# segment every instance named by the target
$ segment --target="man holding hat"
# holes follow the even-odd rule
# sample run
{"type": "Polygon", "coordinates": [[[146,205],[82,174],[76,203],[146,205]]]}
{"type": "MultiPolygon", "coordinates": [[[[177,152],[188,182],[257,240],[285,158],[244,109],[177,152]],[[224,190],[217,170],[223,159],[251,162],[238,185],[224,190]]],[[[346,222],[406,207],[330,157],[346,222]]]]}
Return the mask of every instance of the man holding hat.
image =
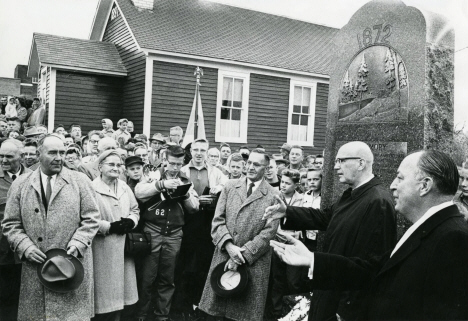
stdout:
{"type": "MultiPolygon", "coordinates": [[[[8,195],[2,227],[10,246],[23,262],[18,316],[18,320],[85,320],[91,318],[94,312],[93,289],[93,262],[90,247],[98,228],[99,209],[91,182],[81,173],[63,168],[65,147],[60,137],[50,133],[39,141],[39,151],[40,168],[33,172],[22,175],[14,181],[8,195]],[[48,251],[55,248],[64,249],[67,256],[72,255],[78,258],[82,263],[84,270],[83,282],[75,291],[73,283],[80,274],[67,272],[60,278],[49,278],[51,282],[70,281],[54,287],[62,292],[57,292],[43,285],[38,277],[38,266],[52,258],[48,251]]],[[[48,272],[41,269],[39,274],[47,276],[48,272]]]]}

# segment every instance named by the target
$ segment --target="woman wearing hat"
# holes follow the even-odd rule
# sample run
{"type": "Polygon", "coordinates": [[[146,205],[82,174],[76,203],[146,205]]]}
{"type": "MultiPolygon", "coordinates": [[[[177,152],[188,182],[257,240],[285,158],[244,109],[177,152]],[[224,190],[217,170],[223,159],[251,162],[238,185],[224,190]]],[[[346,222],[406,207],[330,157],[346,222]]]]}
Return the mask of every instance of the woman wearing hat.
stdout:
{"type": "Polygon", "coordinates": [[[120,167],[123,166],[121,158],[115,150],[107,150],[98,157],[100,175],[92,183],[97,195],[101,216],[99,223],[99,231],[92,244],[94,262],[95,302],[95,320],[119,320],[121,312],[125,305],[131,305],[138,301],[136,276],[133,258],[124,256],[125,234],[137,226],[139,218],[139,211],[137,202],[131,189],[126,183],[118,179],[120,175],[120,167]]]}

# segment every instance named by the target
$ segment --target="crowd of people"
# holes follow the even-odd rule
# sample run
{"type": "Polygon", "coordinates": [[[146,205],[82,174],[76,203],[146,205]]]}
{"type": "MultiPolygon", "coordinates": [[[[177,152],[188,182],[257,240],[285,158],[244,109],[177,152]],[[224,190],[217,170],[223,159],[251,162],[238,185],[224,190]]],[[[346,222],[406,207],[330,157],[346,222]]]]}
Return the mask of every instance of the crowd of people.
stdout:
{"type": "Polygon", "coordinates": [[[58,125],[51,134],[43,124],[44,108],[37,99],[28,110],[20,99],[2,99],[0,122],[0,218],[2,229],[0,236],[0,320],[220,320],[279,320],[291,309],[285,297],[291,294],[313,295],[308,320],[355,320],[363,317],[371,319],[468,319],[467,277],[458,275],[467,265],[468,228],[459,213],[468,213],[468,163],[464,163],[459,171],[450,158],[443,153],[427,151],[409,155],[403,162],[390,191],[373,173],[374,155],[364,142],[349,142],[338,149],[334,167],[340,183],[349,187],[331,207],[320,209],[324,155],[305,155],[302,147],[285,143],[278,147],[278,154],[267,154],[262,145],[242,146],[234,151],[228,143],[214,145],[202,137],[182,147],[183,131],[179,126],[171,128],[168,134],[156,133],[150,137],[134,133],[133,122],[121,118],[114,130],[111,119],[102,119],[102,127],[83,135],[80,124],[58,125]],[[220,264],[224,271],[237,272],[248,268],[248,286],[239,296],[219,295],[211,283],[220,264]],[[419,226],[426,228],[422,233],[438,230],[435,245],[430,237],[420,241],[423,245],[417,261],[401,266],[393,262],[412,251],[419,226]],[[142,231],[152,243],[148,253],[133,256],[126,252],[128,233],[142,231]],[[452,250],[458,261],[450,265],[446,253],[436,252],[442,261],[432,270],[423,270],[424,265],[431,266],[429,248],[444,250],[452,250]],[[415,223],[401,240],[397,240],[396,211],[415,223]],[[394,277],[401,281],[409,303],[399,301],[394,277]],[[453,222],[440,231],[433,225],[453,217],[453,222]],[[323,237],[321,253],[316,253],[319,230],[323,237]],[[411,282],[398,273],[396,268],[412,276],[411,282]],[[438,274],[448,275],[434,283],[430,278],[438,274]],[[174,195],[181,186],[189,186],[182,195],[174,195]],[[391,269],[380,280],[378,272],[391,269]],[[456,237],[446,240],[446,230],[456,237]],[[455,196],[461,175],[461,189],[455,196]],[[394,307],[404,305],[403,313],[394,307]],[[439,218],[439,210],[448,214],[439,218]],[[417,291],[418,301],[412,297],[417,291]]]}

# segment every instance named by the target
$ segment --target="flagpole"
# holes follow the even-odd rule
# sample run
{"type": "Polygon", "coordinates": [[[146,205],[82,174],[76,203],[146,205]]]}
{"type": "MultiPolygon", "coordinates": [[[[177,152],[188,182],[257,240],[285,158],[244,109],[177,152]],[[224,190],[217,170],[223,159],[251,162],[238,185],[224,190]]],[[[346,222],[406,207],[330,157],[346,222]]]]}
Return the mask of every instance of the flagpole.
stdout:
{"type": "Polygon", "coordinates": [[[197,66],[195,70],[194,74],[196,77],[196,82],[195,101],[195,108],[194,127],[194,139],[195,141],[198,137],[198,124],[199,114],[198,116],[199,92],[200,80],[201,76],[203,76],[203,69],[197,66]]]}

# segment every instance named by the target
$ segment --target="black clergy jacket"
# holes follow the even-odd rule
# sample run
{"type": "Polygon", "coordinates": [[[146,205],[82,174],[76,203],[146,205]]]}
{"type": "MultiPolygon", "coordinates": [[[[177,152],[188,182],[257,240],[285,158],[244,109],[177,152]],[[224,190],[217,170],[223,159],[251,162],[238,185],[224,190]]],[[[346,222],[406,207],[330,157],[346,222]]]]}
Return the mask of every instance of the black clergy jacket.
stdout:
{"type": "Polygon", "coordinates": [[[322,253],[315,253],[313,279],[310,284],[313,288],[332,289],[368,289],[369,295],[360,319],[367,320],[468,320],[468,225],[456,206],[452,205],[437,212],[416,229],[394,254],[390,258],[391,250],[385,255],[366,260],[322,253]]]}
{"type": "MultiPolygon", "coordinates": [[[[349,257],[356,257],[367,259],[381,255],[394,248],[397,240],[396,217],[393,200],[388,188],[384,187],[378,178],[375,178],[353,190],[349,189],[344,192],[340,199],[329,208],[321,210],[317,209],[297,207],[287,207],[286,218],[282,225],[283,229],[299,230],[312,229],[326,231],[323,249],[325,253],[336,254],[349,257]]],[[[353,291],[314,291],[313,301],[313,308],[309,313],[309,320],[336,320],[337,313],[346,320],[356,320],[362,314],[363,304],[368,293],[366,290],[357,290],[353,291]]]]}

